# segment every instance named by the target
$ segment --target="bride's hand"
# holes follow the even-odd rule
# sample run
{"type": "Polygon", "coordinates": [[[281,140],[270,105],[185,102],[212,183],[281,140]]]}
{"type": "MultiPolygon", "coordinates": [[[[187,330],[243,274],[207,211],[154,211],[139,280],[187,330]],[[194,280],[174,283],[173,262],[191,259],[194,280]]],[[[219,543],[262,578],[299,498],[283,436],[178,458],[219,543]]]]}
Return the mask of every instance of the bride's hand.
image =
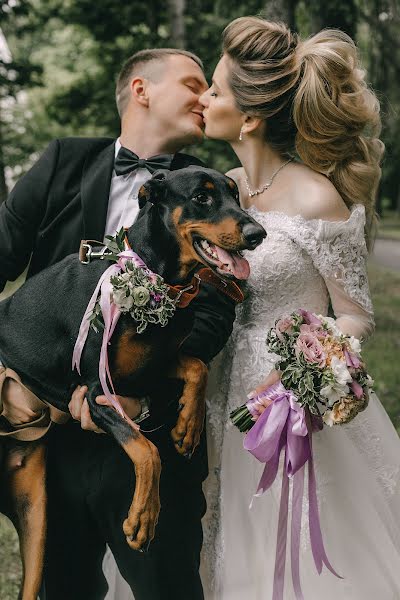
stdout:
{"type": "Polygon", "coordinates": [[[268,387],[280,381],[280,378],[281,374],[279,370],[273,369],[268,375],[265,380],[254,389],[249,395],[249,397],[253,397],[259,394],[263,391],[268,387]]]}

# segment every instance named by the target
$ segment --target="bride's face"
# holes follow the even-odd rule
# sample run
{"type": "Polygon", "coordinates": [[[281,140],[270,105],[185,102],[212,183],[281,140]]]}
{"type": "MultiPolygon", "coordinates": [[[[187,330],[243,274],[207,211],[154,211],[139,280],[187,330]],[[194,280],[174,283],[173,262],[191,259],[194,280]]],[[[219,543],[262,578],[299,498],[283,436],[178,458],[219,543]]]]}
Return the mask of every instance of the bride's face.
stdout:
{"type": "Polygon", "coordinates": [[[229,142],[234,142],[238,140],[244,120],[244,115],[238,109],[235,104],[234,98],[229,85],[229,59],[225,54],[217,65],[213,75],[211,87],[200,97],[200,102],[204,107],[203,115],[205,124],[205,133],[208,138],[219,139],[229,142]]]}

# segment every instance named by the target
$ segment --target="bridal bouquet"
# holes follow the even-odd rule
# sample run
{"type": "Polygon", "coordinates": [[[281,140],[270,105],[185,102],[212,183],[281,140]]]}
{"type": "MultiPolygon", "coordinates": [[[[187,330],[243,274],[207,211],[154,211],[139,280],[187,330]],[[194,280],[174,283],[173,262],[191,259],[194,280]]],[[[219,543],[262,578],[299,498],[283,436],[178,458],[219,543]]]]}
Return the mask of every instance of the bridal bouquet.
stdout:
{"type": "MultiPolygon", "coordinates": [[[[317,315],[305,310],[301,309],[277,321],[274,328],[269,330],[266,341],[270,351],[279,355],[274,367],[281,372],[281,381],[286,390],[290,390],[301,407],[308,409],[309,413],[329,426],[347,423],[368,406],[369,392],[373,382],[366,371],[361,356],[361,346],[359,340],[351,336],[345,335],[337,328],[334,319],[317,315]]],[[[273,401],[271,394],[275,389],[268,388],[258,395],[251,396],[248,402],[231,413],[231,421],[243,432],[248,432],[263,412],[273,401]]]]}
{"type": "Polygon", "coordinates": [[[312,446],[312,432],[323,429],[324,424],[330,426],[348,423],[367,406],[372,383],[361,357],[361,347],[358,340],[341,332],[337,327],[334,320],[301,309],[279,320],[266,336],[269,350],[278,356],[274,367],[280,371],[281,379],[258,394],[250,395],[247,403],[232,412],[231,417],[233,424],[246,434],[243,447],[265,465],[256,494],[260,496],[271,487],[277,476],[281,451],[285,453],[283,463],[281,497],[278,524],[273,600],[283,600],[289,501],[289,480],[292,480],[291,557],[292,579],[296,600],[303,600],[300,579],[299,563],[305,464],[308,466],[308,515],[310,539],[313,557],[319,574],[324,564],[335,576],[340,577],[332,567],[325,552],[320,524],[312,446]]]}

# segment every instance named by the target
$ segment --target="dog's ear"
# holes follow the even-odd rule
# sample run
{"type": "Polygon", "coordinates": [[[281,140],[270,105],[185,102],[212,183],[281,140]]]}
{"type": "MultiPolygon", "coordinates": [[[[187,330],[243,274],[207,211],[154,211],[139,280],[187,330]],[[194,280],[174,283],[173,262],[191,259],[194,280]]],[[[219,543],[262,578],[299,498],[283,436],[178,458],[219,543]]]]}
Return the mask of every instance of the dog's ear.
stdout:
{"type": "Polygon", "coordinates": [[[139,188],[138,196],[139,208],[141,209],[148,202],[155,204],[158,200],[162,200],[165,196],[166,188],[165,183],[166,175],[169,171],[162,170],[158,170],[153,174],[152,178],[139,188]]]}

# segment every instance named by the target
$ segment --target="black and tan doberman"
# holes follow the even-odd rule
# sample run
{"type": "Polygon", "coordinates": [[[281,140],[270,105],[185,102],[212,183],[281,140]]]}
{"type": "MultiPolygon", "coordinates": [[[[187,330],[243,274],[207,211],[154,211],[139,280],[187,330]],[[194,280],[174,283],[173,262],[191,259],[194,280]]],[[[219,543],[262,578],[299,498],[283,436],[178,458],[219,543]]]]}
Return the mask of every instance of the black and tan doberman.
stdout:
{"type": "MultiPolygon", "coordinates": [[[[67,413],[71,389],[78,384],[89,385],[88,402],[92,418],[97,426],[114,437],[133,462],[136,478],[134,497],[123,527],[128,543],[133,549],[143,550],[154,536],[160,507],[159,494],[160,458],[156,447],[113,408],[96,404],[95,397],[102,393],[98,372],[102,335],[91,330],[82,355],[80,377],[71,368],[71,358],[81,319],[98,280],[110,263],[106,260],[95,260],[83,265],[76,255],[71,255],[28,280],[12,297],[0,303],[0,359],[7,371],[3,370],[3,379],[6,385],[7,373],[17,373],[27,390],[50,405],[50,416],[67,413]]],[[[175,294],[180,286],[199,285],[193,273],[200,273],[201,278],[235,297],[241,290],[230,280],[247,278],[250,266],[240,253],[244,249],[254,249],[266,236],[264,229],[239,207],[237,187],[231,179],[213,170],[195,166],[171,172],[158,172],[139,191],[141,209],[138,219],[127,232],[128,243],[152,271],[161,275],[175,294]]],[[[189,335],[193,321],[193,312],[189,306],[183,310],[178,309],[165,327],[149,325],[143,333],[137,334],[135,321],[128,315],[121,315],[109,345],[110,370],[117,395],[141,396],[149,393],[150,381],[160,377],[173,377],[183,381],[183,390],[176,424],[171,433],[177,452],[189,458],[199,442],[204,420],[207,367],[199,359],[183,355],[179,350],[183,340],[189,335]]],[[[2,446],[9,448],[2,474],[3,482],[2,491],[8,490],[9,510],[20,536],[24,575],[21,599],[35,600],[40,585],[45,528],[45,470],[43,440],[30,443],[7,439],[2,446]]],[[[21,440],[31,439],[22,429],[14,435],[21,440]]],[[[189,290],[182,297],[186,305],[190,298],[189,290]]]]}

